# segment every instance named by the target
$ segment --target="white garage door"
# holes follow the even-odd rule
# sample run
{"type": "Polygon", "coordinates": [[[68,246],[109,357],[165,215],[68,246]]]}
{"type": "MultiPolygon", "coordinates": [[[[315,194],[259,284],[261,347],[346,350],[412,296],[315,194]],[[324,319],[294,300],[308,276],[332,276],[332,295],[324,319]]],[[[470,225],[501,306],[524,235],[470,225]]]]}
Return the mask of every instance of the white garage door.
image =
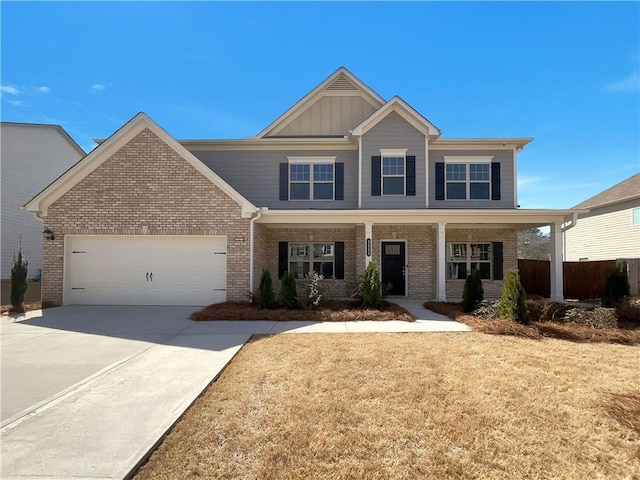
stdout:
{"type": "Polygon", "coordinates": [[[109,305],[204,305],[226,301],[226,237],[154,236],[66,236],[65,247],[64,304],[109,305]]]}

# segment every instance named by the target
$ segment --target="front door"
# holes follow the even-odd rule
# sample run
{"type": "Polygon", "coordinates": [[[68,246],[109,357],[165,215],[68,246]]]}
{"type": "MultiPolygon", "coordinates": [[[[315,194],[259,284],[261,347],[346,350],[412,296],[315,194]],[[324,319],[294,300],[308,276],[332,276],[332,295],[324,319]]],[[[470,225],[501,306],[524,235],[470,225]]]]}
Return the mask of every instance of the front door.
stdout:
{"type": "Polygon", "coordinates": [[[405,276],[406,254],[404,242],[382,242],[382,278],[383,290],[389,282],[392,286],[388,293],[389,295],[400,295],[404,296],[406,294],[405,285],[405,276]]]}

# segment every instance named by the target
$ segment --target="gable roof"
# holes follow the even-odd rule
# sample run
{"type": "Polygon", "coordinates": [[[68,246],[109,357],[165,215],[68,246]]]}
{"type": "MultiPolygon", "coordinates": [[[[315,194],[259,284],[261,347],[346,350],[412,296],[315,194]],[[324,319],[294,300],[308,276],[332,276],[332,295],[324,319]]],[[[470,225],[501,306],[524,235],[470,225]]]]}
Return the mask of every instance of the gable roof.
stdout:
{"type": "Polygon", "coordinates": [[[65,131],[63,127],[59,125],[51,124],[26,123],[18,122],[0,122],[0,128],[3,126],[30,127],[43,128],[52,128],[58,131],[60,134],[71,146],[74,149],[83,157],[87,154],[86,153],[69,134],[65,131]]]}
{"type": "Polygon", "coordinates": [[[394,96],[391,100],[352,130],[352,135],[357,136],[361,136],[371,129],[381,121],[389,114],[393,111],[397,113],[417,129],[427,136],[432,136],[437,137],[442,133],[439,129],[407,103],[403,99],[398,96],[394,96]]]}
{"type": "Polygon", "coordinates": [[[619,203],[637,198],[640,198],[640,173],[637,173],[629,178],[578,204],[574,208],[595,208],[617,203],[619,203]]]}
{"type": "Polygon", "coordinates": [[[380,108],[386,101],[344,67],[340,67],[316,87],[303,97],[257,135],[257,139],[277,134],[281,130],[293,119],[321,97],[325,95],[335,94],[337,92],[348,92],[351,94],[359,94],[375,108],[380,108]]]}
{"type": "Polygon", "coordinates": [[[91,152],[70,168],[24,205],[25,209],[39,216],[46,215],[48,207],[92,172],[147,127],[152,132],[232,199],[242,207],[243,217],[249,217],[256,207],[190,152],[149,117],[145,113],[140,112],[91,152]]]}

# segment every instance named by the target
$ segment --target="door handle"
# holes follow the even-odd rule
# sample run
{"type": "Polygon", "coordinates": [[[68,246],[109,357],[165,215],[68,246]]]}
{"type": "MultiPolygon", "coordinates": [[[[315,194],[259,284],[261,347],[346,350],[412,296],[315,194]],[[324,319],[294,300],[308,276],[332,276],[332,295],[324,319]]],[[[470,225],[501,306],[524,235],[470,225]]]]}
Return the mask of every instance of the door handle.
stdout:
{"type": "Polygon", "coordinates": [[[146,273],[146,279],[148,283],[149,280],[149,272],[146,273]]]}
{"type": "Polygon", "coordinates": [[[153,281],[153,274],[151,271],[150,276],[150,280],[153,281]]]}
{"type": "Polygon", "coordinates": [[[405,276],[406,276],[406,268],[404,265],[402,268],[402,275],[405,276]]]}

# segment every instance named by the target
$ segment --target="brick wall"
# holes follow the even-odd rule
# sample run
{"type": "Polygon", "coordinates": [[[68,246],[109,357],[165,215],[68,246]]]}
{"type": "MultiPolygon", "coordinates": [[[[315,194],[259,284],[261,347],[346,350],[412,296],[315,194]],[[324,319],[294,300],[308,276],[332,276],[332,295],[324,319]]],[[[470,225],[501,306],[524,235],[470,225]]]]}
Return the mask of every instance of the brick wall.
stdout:
{"type": "Polygon", "coordinates": [[[64,250],[64,236],[72,234],[95,235],[143,235],[142,226],[148,226],[148,235],[228,235],[227,264],[227,300],[245,300],[249,287],[249,219],[241,219],[241,207],[149,130],[145,129],[128,143],[49,207],[43,226],[55,232],[55,241],[45,241],[43,251],[43,271],[42,300],[58,304],[62,303],[64,250]]]}

